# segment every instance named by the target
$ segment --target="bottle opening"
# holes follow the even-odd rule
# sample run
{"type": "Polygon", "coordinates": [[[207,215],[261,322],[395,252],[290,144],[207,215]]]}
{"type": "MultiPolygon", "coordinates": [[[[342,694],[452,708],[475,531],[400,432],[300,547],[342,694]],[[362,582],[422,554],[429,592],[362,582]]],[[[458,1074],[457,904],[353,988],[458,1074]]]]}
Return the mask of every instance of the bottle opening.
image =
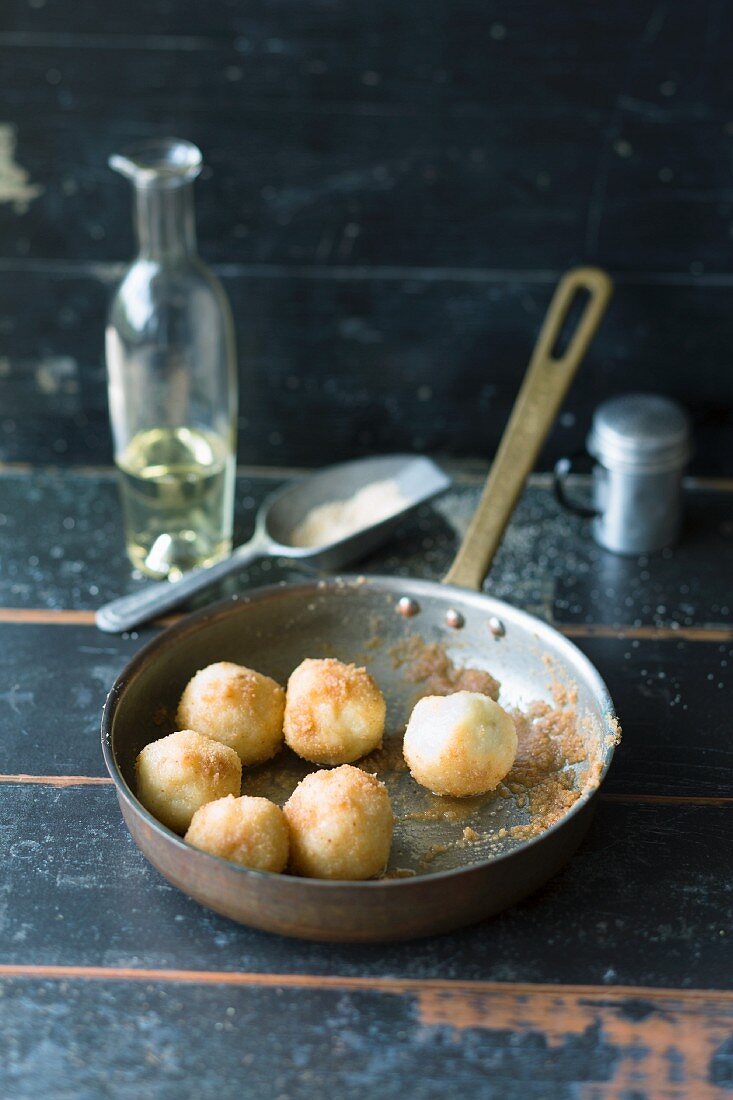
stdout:
{"type": "Polygon", "coordinates": [[[174,138],[156,138],[141,142],[109,158],[109,166],[139,186],[148,187],[168,187],[180,185],[196,178],[201,171],[202,163],[202,154],[197,146],[186,140],[174,138]]]}

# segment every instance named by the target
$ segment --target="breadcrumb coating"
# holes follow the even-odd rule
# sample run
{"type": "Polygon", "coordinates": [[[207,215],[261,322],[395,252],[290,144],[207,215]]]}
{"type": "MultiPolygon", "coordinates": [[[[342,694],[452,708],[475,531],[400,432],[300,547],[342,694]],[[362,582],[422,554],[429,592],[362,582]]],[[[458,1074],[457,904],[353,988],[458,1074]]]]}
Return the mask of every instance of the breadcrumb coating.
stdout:
{"type": "Polygon", "coordinates": [[[241,761],[234,750],[189,729],[185,729],[150,743],[141,750],[135,763],[137,795],[144,806],[162,823],[176,832],[185,833],[195,812],[204,804],[231,794],[239,794],[241,783],[241,761]]]}
{"type": "Polygon", "coordinates": [[[337,880],[364,880],[384,873],[389,858],[394,821],[390,800],[385,785],[375,777],[347,764],[337,768],[311,773],[301,781],[283,809],[290,828],[290,871],[300,876],[337,880]]]}
{"type": "Polygon", "coordinates": [[[324,659],[305,659],[292,673],[288,682],[284,721],[285,741],[298,755],[314,763],[332,765],[353,762],[382,744],[386,714],[386,705],[380,689],[365,668],[328,658],[324,659]]]}
{"type": "Polygon", "coordinates": [[[200,807],[194,815],[184,839],[195,847],[248,868],[277,873],[283,872],[288,862],[289,848],[289,829],[282,810],[266,798],[229,795],[200,807]]]}
{"type": "Polygon", "coordinates": [[[196,673],[186,686],[179,703],[176,721],[179,726],[192,729],[234,749],[244,765],[254,765],[270,759],[282,746],[285,690],[273,679],[246,667],[224,661],[207,666],[196,673]]]}
{"type": "Polygon", "coordinates": [[[424,697],[415,706],[406,729],[403,746],[405,759],[415,780],[436,794],[461,797],[482,794],[495,789],[511,768],[517,752],[517,737],[514,721],[493,699],[482,693],[459,691],[450,695],[424,697]]]}

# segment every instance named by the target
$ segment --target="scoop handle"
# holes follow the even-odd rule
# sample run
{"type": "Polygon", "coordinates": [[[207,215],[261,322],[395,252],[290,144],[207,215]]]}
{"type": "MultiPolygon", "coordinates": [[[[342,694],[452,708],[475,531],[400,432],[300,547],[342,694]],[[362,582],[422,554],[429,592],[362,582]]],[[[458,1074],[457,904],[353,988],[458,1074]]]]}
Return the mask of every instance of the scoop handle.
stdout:
{"type": "Polygon", "coordinates": [[[527,371],[486,481],[479,504],[444,583],[480,590],[491,565],[517,501],[572,380],[601,322],[612,293],[613,283],[603,270],[582,266],[567,272],[558,285],[543,324],[527,371]],[[563,354],[556,357],[553,353],[575,295],[586,290],[589,296],[574,332],[563,354]]]}
{"type": "Polygon", "coordinates": [[[109,633],[118,633],[129,630],[183,604],[192,596],[204,590],[215,583],[237,572],[253,561],[268,554],[268,547],[256,536],[250,542],[239,547],[227,558],[209,567],[196,569],[186,573],[177,581],[162,581],[148,585],[137,592],[116,599],[104,605],[96,612],[95,621],[99,629],[109,633]]]}

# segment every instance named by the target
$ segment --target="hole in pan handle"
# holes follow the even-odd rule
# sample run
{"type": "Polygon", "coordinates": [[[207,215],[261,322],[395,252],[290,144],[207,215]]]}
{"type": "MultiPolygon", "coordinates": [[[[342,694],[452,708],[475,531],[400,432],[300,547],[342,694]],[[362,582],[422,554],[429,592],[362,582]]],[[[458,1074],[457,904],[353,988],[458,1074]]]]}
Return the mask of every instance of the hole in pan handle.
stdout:
{"type": "Polygon", "coordinates": [[[596,461],[584,450],[579,450],[570,456],[561,458],[556,463],[554,467],[554,492],[557,500],[564,509],[583,518],[589,519],[597,517],[601,514],[600,510],[573,500],[566,491],[566,479],[574,472],[592,473],[596,461]]]}
{"type": "Polygon", "coordinates": [[[559,410],[560,405],[602,319],[611,296],[613,284],[605,272],[597,268],[583,267],[567,271],[558,284],[540,332],[526,373],[488,476],[479,504],[460,548],[444,582],[475,590],[481,589],[518,498],[559,410]],[[578,294],[583,294],[584,302],[575,326],[568,322],[571,309],[578,303],[578,294]],[[567,331],[569,338],[558,354],[559,335],[567,331]]]}

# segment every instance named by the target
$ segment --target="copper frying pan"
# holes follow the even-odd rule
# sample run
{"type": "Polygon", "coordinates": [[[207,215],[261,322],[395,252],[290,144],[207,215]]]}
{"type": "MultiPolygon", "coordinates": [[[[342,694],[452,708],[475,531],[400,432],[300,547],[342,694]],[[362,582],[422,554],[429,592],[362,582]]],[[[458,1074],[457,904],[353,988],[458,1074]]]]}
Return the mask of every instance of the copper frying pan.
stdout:
{"type": "MultiPolygon", "coordinates": [[[[114,684],[105,705],[102,726],[103,752],[129,830],[146,857],[168,880],[201,903],[237,921],[274,932],[315,940],[374,941],[405,939],[453,929],[494,914],[538,888],[566,863],[588,829],[597,787],[609,768],[617,735],[612,701],[596,669],[573,644],[543,621],[479,592],[515,503],[565,393],[599,323],[612,290],[606,274],[587,268],[572,271],[560,282],[473,520],[444,583],[379,577],[351,577],[258,589],[191,615],[158,636],[133,659],[114,684]],[[500,702],[519,706],[551,698],[559,682],[576,693],[575,716],[587,750],[568,775],[579,796],[563,817],[537,835],[522,836],[531,812],[511,797],[488,797],[445,816],[436,799],[387,761],[383,773],[398,817],[390,869],[399,876],[364,882],[331,882],[252,872],[192,848],[150,816],[134,795],[134,760],[142,746],[162,733],[155,716],[174,712],[181,690],[195,670],[215,660],[231,660],[257,668],[283,682],[304,656],[338,655],[341,660],[367,663],[388,699],[388,728],[398,740],[417,691],[394,654],[415,638],[438,643],[458,666],[487,668],[502,684],[500,702]],[[589,298],[567,349],[559,356],[552,353],[577,291],[586,290],[589,298]],[[460,843],[467,822],[479,839],[470,845],[460,843]]],[[[285,751],[271,764],[245,774],[244,792],[268,794],[280,803],[310,766],[285,751]]]]}

